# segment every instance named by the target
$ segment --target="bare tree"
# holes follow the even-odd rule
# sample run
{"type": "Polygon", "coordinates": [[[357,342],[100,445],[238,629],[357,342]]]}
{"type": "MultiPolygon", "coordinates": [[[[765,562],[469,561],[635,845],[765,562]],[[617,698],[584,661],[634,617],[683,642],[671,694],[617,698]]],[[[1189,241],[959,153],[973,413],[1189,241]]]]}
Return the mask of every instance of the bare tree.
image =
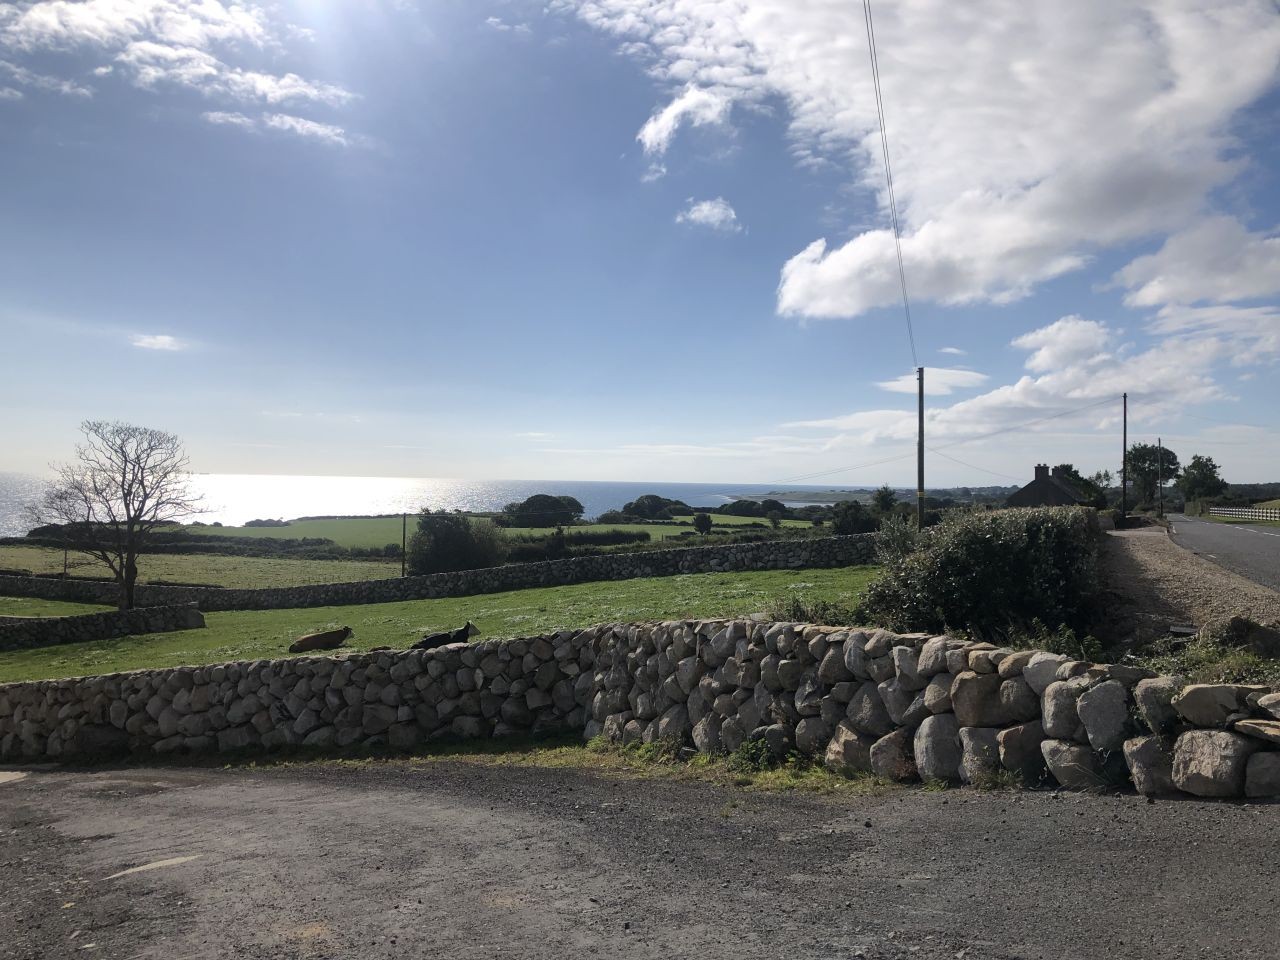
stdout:
{"type": "Polygon", "coordinates": [[[99,560],[110,569],[119,587],[119,609],[133,608],[138,556],[143,552],[151,531],[199,512],[199,500],[188,492],[188,460],[178,437],[166,432],[118,422],[86,421],[79,425],[86,442],[77,445],[75,462],[53,466],[58,476],[32,513],[38,523],[59,523],[69,548],[99,560]]]}

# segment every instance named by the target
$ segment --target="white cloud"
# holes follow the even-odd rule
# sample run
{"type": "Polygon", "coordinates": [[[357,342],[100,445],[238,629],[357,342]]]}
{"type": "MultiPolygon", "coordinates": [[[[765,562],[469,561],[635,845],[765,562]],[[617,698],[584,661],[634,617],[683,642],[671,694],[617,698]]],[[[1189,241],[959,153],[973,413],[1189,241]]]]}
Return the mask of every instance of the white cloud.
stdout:
{"type": "MultiPolygon", "coordinates": [[[[986,375],[975,371],[956,368],[925,368],[925,395],[949,395],[956,390],[981,386],[990,378],[986,375]]],[[[881,389],[891,392],[914,394],[918,393],[917,373],[912,372],[888,381],[882,381],[877,384],[881,389]]]]}
{"type": "Polygon", "coordinates": [[[1231,362],[1239,366],[1257,363],[1274,363],[1280,360],[1280,306],[1241,307],[1226,305],[1199,307],[1165,306],[1146,325],[1151,333],[1169,337],[1172,348],[1189,338],[1211,338],[1220,343],[1229,354],[1231,362]]]}
{"type": "Polygon", "coordinates": [[[742,227],[732,206],[722,196],[714,199],[695,202],[690,198],[688,207],[676,216],[676,222],[704,227],[723,232],[740,232],[742,227]]]}
{"type": "Polygon", "coordinates": [[[307,81],[293,73],[274,75],[231,67],[206,51],[190,47],[177,47],[146,41],[130,43],[115,59],[130,71],[134,84],[144,88],[152,88],[162,84],[173,84],[192,88],[206,95],[242,101],[261,101],[271,104],[291,102],[312,102],[337,107],[350,101],[354,95],[337,85],[307,81]]]}
{"type": "Polygon", "coordinates": [[[641,129],[637,136],[646,154],[662,154],[666,152],[678,128],[686,123],[695,127],[720,123],[727,118],[731,102],[727,97],[698,87],[689,87],[679,96],[652,116],[641,129]]]}
{"type": "Polygon", "coordinates": [[[22,99],[24,95],[21,91],[13,88],[5,87],[0,87],[0,100],[13,100],[22,99]]]}
{"type": "Polygon", "coordinates": [[[1032,371],[1047,372],[1076,365],[1088,366],[1109,359],[1104,352],[1112,335],[1104,324],[1073,316],[1064,317],[1045,327],[1032,331],[1013,340],[1013,346],[1035,351],[1026,361],[1026,367],[1032,371]]]}
{"type": "Polygon", "coordinates": [[[956,347],[948,346],[939,348],[938,352],[941,353],[950,355],[963,356],[967,355],[967,351],[956,347]]]}
{"type": "Polygon", "coordinates": [[[284,114],[268,114],[263,117],[263,124],[270,128],[340,146],[351,146],[353,142],[344,129],[338,126],[318,122],[295,116],[284,114]]]}
{"type": "MultiPolygon", "coordinates": [[[[23,4],[0,5],[0,46],[23,53],[40,54],[49,51],[70,51],[111,59],[92,68],[94,76],[105,77],[117,72],[141,89],[156,90],[168,87],[191,89],[207,97],[235,102],[273,105],[302,104],[341,107],[356,96],[338,84],[306,78],[292,72],[271,73],[239,66],[229,61],[247,51],[282,52],[288,41],[308,42],[309,32],[279,19],[279,7],[241,0],[36,0],[23,4]]],[[[88,96],[93,92],[70,79],[38,77],[25,68],[0,61],[0,72],[20,70],[35,79],[25,82],[71,95],[88,96]]]]}
{"type": "MultiPolygon", "coordinates": [[[[1267,0],[1226,0],[1210,5],[1160,0],[1119,4],[1103,0],[1034,5],[1011,0],[958,4],[934,0],[904,0],[878,10],[876,30],[907,277],[914,298],[950,304],[977,301],[1006,302],[1027,295],[1037,284],[1085,266],[1098,251],[1190,228],[1241,168],[1228,130],[1233,116],[1272,87],[1280,54],[1280,11],[1267,0]],[[1230,69],[1223,69],[1222,50],[1231,50],[1230,69]]],[[[789,112],[793,156],[801,163],[827,160],[851,166],[853,180],[885,203],[877,123],[862,22],[845,4],[781,0],[560,0],[552,4],[617,37],[671,96],[638,133],[647,153],[664,154],[682,126],[729,122],[735,107],[757,110],[779,101],[789,112]]],[[[870,229],[839,245],[817,238],[784,264],[778,295],[779,312],[804,317],[851,316],[898,302],[899,295],[894,241],[889,229],[870,229]]]]}
{"type": "Polygon", "coordinates": [[[1221,302],[1262,297],[1280,293],[1280,236],[1268,236],[1248,231],[1235,217],[1210,217],[1168,238],[1157,252],[1137,258],[1117,273],[1116,279],[1131,289],[1125,303],[1136,306],[1152,306],[1169,303],[1221,302]]]}
{"type": "Polygon", "coordinates": [[[486,26],[492,29],[502,32],[512,32],[524,34],[532,33],[529,25],[525,23],[517,24],[509,24],[499,17],[491,16],[484,21],[486,26]]]}
{"type": "Polygon", "coordinates": [[[0,13],[4,38],[11,45],[25,50],[48,49],[66,50],[86,46],[110,47],[123,44],[136,37],[150,35],[162,42],[180,45],[207,46],[217,43],[239,42],[260,47],[272,41],[265,11],[250,3],[225,3],[213,0],[37,0],[0,13]]]}
{"type": "Polygon", "coordinates": [[[135,334],[130,337],[131,344],[142,349],[164,351],[180,351],[188,348],[188,344],[170,335],[160,334],[135,334]]]}
{"type": "Polygon", "coordinates": [[[216,125],[226,125],[235,126],[247,129],[256,129],[257,123],[254,119],[241,113],[220,111],[208,111],[201,114],[203,120],[216,125]]]}
{"type": "Polygon", "coordinates": [[[654,182],[666,176],[668,171],[666,165],[656,162],[650,164],[641,178],[642,182],[647,183],[654,182]]]}
{"type": "Polygon", "coordinates": [[[10,81],[29,88],[69,96],[87,98],[92,96],[92,90],[73,81],[37,73],[19,65],[0,59],[0,76],[7,77],[10,81]]]}

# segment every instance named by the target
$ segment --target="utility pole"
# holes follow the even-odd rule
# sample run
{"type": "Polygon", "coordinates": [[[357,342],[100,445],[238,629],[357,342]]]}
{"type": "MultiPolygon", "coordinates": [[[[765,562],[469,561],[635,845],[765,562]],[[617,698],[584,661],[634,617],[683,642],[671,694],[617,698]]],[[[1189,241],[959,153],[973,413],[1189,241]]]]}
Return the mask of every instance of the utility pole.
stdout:
{"type": "Polygon", "coordinates": [[[1158,507],[1157,514],[1158,518],[1163,518],[1164,514],[1163,509],[1163,455],[1162,438],[1158,437],[1158,458],[1157,462],[1158,476],[1158,507]]]}
{"type": "Polygon", "coordinates": [[[1122,395],[1123,403],[1123,433],[1122,464],[1121,475],[1122,479],[1121,516],[1123,521],[1127,516],[1127,391],[1122,395]]]}
{"type": "Polygon", "coordinates": [[[406,564],[407,558],[406,554],[407,538],[407,513],[402,513],[401,574],[402,579],[406,574],[406,564]]]}
{"type": "Polygon", "coordinates": [[[918,423],[917,480],[917,519],[918,529],[923,530],[925,523],[925,476],[924,455],[925,451],[924,440],[925,421],[924,402],[924,383],[925,367],[917,367],[918,383],[918,423]]]}

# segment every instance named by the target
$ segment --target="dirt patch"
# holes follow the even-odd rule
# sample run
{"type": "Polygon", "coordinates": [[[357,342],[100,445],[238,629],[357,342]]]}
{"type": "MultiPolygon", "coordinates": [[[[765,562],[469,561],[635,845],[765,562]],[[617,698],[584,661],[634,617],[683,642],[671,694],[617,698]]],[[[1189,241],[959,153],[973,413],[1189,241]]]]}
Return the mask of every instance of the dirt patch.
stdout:
{"type": "Polygon", "coordinates": [[[1114,631],[1121,636],[1107,639],[1148,641],[1165,635],[1173,624],[1199,626],[1214,620],[1243,615],[1260,623],[1280,623],[1280,595],[1192,554],[1173,543],[1163,527],[1108,532],[1104,546],[1102,560],[1114,631]]]}
{"type": "Polygon", "coordinates": [[[10,807],[0,809],[0,957],[222,958],[415,957],[557,959],[568,956],[653,960],[675,956],[871,960],[1134,960],[1191,958],[1226,952],[1239,960],[1274,958],[1274,917],[1258,900],[1280,859],[1277,806],[1041,793],[902,790],[883,796],[841,797],[755,793],[707,784],[613,780],[570,769],[497,768],[461,763],[388,762],[365,765],[323,763],[278,769],[200,770],[179,778],[171,768],[43,772],[4,787],[10,807]],[[199,853],[180,867],[102,878],[156,860],[199,853]],[[123,780],[163,787],[142,796],[99,788],[123,780]]]}

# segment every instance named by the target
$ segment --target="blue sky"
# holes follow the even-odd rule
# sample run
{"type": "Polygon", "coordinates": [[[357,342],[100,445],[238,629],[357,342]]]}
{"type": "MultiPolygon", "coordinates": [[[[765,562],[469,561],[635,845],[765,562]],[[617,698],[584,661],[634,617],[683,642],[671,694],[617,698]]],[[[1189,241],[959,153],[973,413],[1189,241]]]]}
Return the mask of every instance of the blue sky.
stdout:
{"type": "MultiPolygon", "coordinates": [[[[41,0],[0,5],[0,326],[5,358],[0,403],[6,426],[0,469],[35,470],[70,453],[81,418],[120,418],[178,432],[200,472],[678,480],[908,484],[913,479],[914,395],[893,388],[915,366],[903,319],[861,12],[847,4],[792,0],[360,0],[261,3],[209,0],[41,0]]],[[[1278,157],[1280,14],[1271,2],[1034,5],[881,0],[874,11],[918,362],[928,368],[931,485],[1012,482],[1044,459],[1093,469],[1117,466],[1119,393],[1131,393],[1131,435],[1214,456],[1234,481],[1280,480],[1278,157]]]]}

